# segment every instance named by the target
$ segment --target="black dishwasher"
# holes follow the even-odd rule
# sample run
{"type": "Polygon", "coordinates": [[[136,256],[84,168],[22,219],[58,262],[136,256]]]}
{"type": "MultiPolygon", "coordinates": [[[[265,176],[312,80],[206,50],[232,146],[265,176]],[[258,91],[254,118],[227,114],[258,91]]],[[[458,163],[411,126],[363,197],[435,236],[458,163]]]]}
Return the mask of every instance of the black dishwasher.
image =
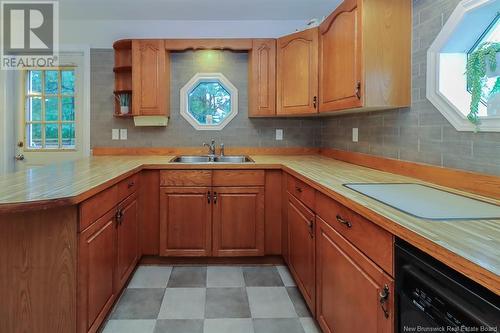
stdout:
{"type": "Polygon", "coordinates": [[[397,332],[500,332],[500,297],[407,243],[397,238],[396,243],[396,285],[397,323],[397,332]]]}

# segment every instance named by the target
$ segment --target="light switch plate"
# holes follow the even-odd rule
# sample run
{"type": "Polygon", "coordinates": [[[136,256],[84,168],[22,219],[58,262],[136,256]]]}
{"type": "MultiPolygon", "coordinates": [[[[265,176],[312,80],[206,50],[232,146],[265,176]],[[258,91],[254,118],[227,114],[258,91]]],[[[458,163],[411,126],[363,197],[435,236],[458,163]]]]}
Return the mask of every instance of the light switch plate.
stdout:
{"type": "Polygon", "coordinates": [[[120,135],[119,130],[120,129],[112,129],[112,140],[119,140],[120,135]]]}
{"type": "Polygon", "coordinates": [[[359,133],[358,128],[353,128],[352,131],[352,141],[354,142],[358,142],[359,137],[359,133]]]}
{"type": "Polygon", "coordinates": [[[280,140],[279,141],[283,140],[283,129],[276,129],[276,140],[280,140]]]}
{"type": "Polygon", "coordinates": [[[120,140],[127,140],[127,129],[120,129],[120,140]]]}

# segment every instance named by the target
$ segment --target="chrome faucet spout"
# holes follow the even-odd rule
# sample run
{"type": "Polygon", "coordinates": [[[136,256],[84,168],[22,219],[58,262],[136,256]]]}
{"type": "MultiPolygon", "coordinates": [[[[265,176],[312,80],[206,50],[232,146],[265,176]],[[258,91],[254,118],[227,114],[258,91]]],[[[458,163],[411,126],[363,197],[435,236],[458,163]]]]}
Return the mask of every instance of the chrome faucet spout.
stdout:
{"type": "Polygon", "coordinates": [[[211,142],[211,144],[203,143],[203,147],[204,146],[208,147],[209,152],[209,156],[214,157],[215,157],[216,153],[216,144],[215,139],[212,139],[211,142]]]}

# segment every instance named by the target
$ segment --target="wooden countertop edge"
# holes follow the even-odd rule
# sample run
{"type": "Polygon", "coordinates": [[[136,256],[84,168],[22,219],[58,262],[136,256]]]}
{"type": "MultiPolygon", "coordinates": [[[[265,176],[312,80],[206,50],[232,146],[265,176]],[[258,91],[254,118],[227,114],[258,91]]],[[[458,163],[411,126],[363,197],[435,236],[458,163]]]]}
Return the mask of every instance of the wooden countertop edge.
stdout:
{"type": "Polygon", "coordinates": [[[319,184],[298,172],[283,165],[282,170],[296,177],[322,193],[335,200],[394,235],[404,240],[440,261],[446,263],[446,265],[465,275],[500,296],[500,283],[498,275],[480,266],[430,240],[409,229],[350,199],[324,186],[319,184]]]}
{"type": "Polygon", "coordinates": [[[437,259],[445,262],[450,267],[467,276],[500,296],[500,283],[497,275],[430,240],[381,215],[370,209],[318,183],[304,175],[282,164],[227,164],[223,165],[205,164],[172,164],[144,164],[131,169],[118,176],[81,193],[76,196],[63,198],[8,204],[0,204],[0,214],[12,212],[54,208],[66,205],[76,205],[107,188],[136,173],[146,169],[229,169],[280,169],[302,180],[317,190],[351,209],[396,236],[401,238],[437,259]]]}

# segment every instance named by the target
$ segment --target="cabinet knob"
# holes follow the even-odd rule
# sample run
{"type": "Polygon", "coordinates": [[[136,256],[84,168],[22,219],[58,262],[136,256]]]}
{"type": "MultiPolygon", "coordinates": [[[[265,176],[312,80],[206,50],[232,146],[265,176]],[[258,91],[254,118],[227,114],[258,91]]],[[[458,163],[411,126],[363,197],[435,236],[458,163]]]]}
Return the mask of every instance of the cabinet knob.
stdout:
{"type": "Polygon", "coordinates": [[[300,193],[304,190],[300,187],[296,186],[296,191],[300,193]]]}
{"type": "Polygon", "coordinates": [[[135,184],[135,183],[136,182],[132,181],[128,183],[128,187],[129,189],[133,187],[135,184]]]}

